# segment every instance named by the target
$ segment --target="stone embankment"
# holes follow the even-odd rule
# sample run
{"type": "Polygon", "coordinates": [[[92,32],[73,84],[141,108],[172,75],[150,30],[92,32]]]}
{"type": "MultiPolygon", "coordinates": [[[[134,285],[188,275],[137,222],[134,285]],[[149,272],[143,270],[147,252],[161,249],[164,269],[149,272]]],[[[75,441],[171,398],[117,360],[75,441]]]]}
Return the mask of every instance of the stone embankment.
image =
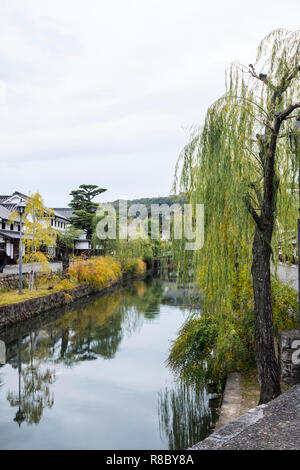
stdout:
{"type": "Polygon", "coordinates": [[[121,278],[109,286],[97,291],[93,290],[87,285],[82,285],[69,289],[51,293],[51,294],[7,305],[0,306],[0,330],[3,328],[8,327],[32,318],[43,313],[59,308],[72,303],[77,300],[88,296],[92,294],[103,295],[107,294],[131,282],[145,278],[145,276],[152,273],[150,272],[132,278],[124,277],[121,278]]]}
{"type": "Polygon", "coordinates": [[[192,450],[300,450],[300,383],[267,404],[259,406],[249,411],[234,421],[218,429],[206,439],[193,446],[192,450]]]}

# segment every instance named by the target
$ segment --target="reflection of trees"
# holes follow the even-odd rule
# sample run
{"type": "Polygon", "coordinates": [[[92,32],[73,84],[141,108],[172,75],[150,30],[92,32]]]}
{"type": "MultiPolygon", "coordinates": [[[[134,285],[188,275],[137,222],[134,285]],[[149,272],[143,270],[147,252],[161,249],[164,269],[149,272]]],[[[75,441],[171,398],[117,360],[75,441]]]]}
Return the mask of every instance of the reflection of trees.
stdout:
{"type": "Polygon", "coordinates": [[[61,337],[60,353],[57,358],[57,348],[51,346],[55,351],[56,361],[61,361],[70,366],[80,361],[96,359],[99,355],[106,359],[112,359],[115,355],[126,331],[129,336],[136,332],[142,325],[144,317],[151,318],[150,311],[153,318],[158,311],[162,295],[162,289],[158,283],[154,283],[147,286],[144,281],[133,282],[131,287],[118,291],[107,296],[93,299],[88,305],[75,311],[71,310],[58,320],[47,327],[48,337],[52,336],[53,340],[57,342],[61,337]]]}
{"type": "Polygon", "coordinates": [[[159,393],[159,402],[158,406],[160,433],[166,437],[169,449],[173,450],[178,449],[185,449],[205,438],[210,433],[212,425],[211,414],[205,389],[199,386],[188,386],[178,382],[172,390],[167,388],[159,393]]]}
{"type": "Polygon", "coordinates": [[[106,296],[94,298],[85,306],[67,311],[57,320],[39,329],[30,332],[23,340],[19,340],[19,349],[18,360],[15,353],[9,362],[19,370],[19,392],[11,391],[6,396],[12,407],[20,407],[15,419],[20,425],[25,419],[28,424],[38,423],[42,417],[44,408],[51,408],[55,402],[49,386],[55,381],[55,370],[45,366],[45,361],[54,363],[62,362],[66,365],[70,366],[82,361],[93,360],[100,356],[106,359],[110,359],[114,357],[123,338],[124,334],[131,335],[141,327],[145,318],[152,318],[158,314],[163,291],[159,283],[155,282],[148,284],[140,280],[129,287],[106,296]]]}
{"type": "Polygon", "coordinates": [[[74,311],[69,311],[61,318],[47,328],[48,332],[55,330],[55,337],[57,342],[61,338],[60,348],[58,358],[56,353],[56,361],[61,361],[70,366],[80,361],[96,359],[99,355],[108,359],[114,357],[122,338],[122,317],[120,314],[120,302],[121,300],[119,292],[106,297],[100,298],[94,300],[87,306],[74,311]]]}
{"type": "Polygon", "coordinates": [[[29,343],[22,346],[21,338],[19,341],[18,367],[19,373],[19,388],[18,392],[9,391],[7,395],[7,399],[12,407],[19,407],[15,420],[21,425],[21,422],[25,420],[29,424],[38,424],[41,420],[44,408],[51,408],[54,403],[54,398],[50,391],[50,386],[55,380],[55,371],[43,366],[40,360],[35,357],[35,352],[37,335],[31,332],[29,343]],[[23,360],[23,369],[21,366],[23,360]],[[24,363],[29,364],[24,366],[24,363]]]}
{"type": "Polygon", "coordinates": [[[18,394],[10,391],[7,395],[7,399],[12,407],[16,407],[17,406],[21,408],[25,419],[28,424],[38,424],[42,417],[44,408],[51,408],[54,403],[54,398],[51,394],[49,385],[53,383],[55,379],[55,373],[49,369],[43,371],[40,366],[37,365],[28,367],[22,372],[23,386],[21,390],[21,399],[19,400],[18,394]]]}
{"type": "Polygon", "coordinates": [[[148,282],[148,284],[143,281],[134,282],[131,288],[126,290],[126,297],[124,305],[127,306],[134,306],[134,307],[138,314],[143,314],[144,318],[150,319],[155,318],[160,312],[160,306],[163,294],[163,288],[161,282],[152,280],[148,282]]]}

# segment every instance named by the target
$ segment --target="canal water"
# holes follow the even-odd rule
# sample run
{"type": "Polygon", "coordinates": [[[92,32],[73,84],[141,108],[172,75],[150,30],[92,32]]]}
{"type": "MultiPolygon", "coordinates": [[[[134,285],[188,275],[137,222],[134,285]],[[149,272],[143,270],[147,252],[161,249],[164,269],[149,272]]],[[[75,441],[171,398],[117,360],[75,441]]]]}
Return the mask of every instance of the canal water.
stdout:
{"type": "Polygon", "coordinates": [[[211,397],[204,386],[188,387],[177,380],[165,364],[170,346],[184,320],[190,312],[170,284],[156,279],[135,282],[130,286],[103,297],[94,297],[68,309],[58,311],[29,321],[19,326],[0,333],[0,339],[5,346],[4,357],[0,366],[0,449],[185,449],[207,436],[212,430],[215,416],[209,405],[211,397]]]}

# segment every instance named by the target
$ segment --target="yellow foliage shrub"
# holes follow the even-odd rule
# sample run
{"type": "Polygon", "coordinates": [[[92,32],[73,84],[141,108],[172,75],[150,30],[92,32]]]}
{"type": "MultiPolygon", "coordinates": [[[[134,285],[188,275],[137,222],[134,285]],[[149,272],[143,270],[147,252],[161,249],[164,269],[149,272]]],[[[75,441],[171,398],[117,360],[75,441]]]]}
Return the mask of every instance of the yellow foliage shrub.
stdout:
{"type": "Polygon", "coordinates": [[[121,268],[123,273],[129,275],[139,275],[143,274],[146,270],[146,265],[142,259],[140,258],[135,258],[131,259],[124,259],[121,264],[121,268]]]}
{"type": "Polygon", "coordinates": [[[73,283],[68,279],[65,279],[61,280],[58,286],[60,286],[58,287],[64,290],[68,290],[74,287],[74,283],[73,283]]]}
{"type": "Polygon", "coordinates": [[[124,260],[121,263],[108,256],[101,257],[96,257],[86,260],[80,259],[71,264],[69,268],[70,283],[87,284],[96,289],[100,289],[108,286],[119,278],[121,274],[134,275],[139,275],[145,273],[146,269],[146,265],[141,258],[129,259],[124,260]]]}
{"type": "Polygon", "coordinates": [[[88,260],[81,260],[74,263],[69,267],[69,274],[71,282],[74,281],[80,283],[80,284],[85,283],[96,289],[103,288],[109,286],[111,282],[117,280],[121,273],[120,264],[114,260],[110,257],[96,257],[88,260]]]}
{"type": "Polygon", "coordinates": [[[137,258],[136,263],[135,275],[136,273],[137,275],[145,273],[146,269],[146,264],[141,258],[137,258]]]}

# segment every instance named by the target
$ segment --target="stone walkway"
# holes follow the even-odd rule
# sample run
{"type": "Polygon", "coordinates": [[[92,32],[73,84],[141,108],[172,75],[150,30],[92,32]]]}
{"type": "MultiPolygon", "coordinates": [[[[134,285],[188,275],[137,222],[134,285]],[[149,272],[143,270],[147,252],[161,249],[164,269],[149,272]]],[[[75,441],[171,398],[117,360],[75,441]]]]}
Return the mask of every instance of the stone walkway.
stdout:
{"type": "Polygon", "coordinates": [[[298,266],[293,266],[295,265],[288,266],[282,263],[279,263],[277,271],[279,280],[286,284],[290,284],[295,290],[298,290],[298,266]]]}
{"type": "Polygon", "coordinates": [[[218,429],[230,423],[238,418],[241,414],[240,410],[241,406],[242,397],[241,380],[241,374],[236,372],[237,373],[229,373],[227,376],[226,384],[223,396],[222,404],[219,419],[215,429],[218,429]]]}
{"type": "Polygon", "coordinates": [[[286,392],[279,397],[265,405],[258,406],[239,418],[235,421],[217,430],[207,438],[201,442],[193,446],[191,450],[300,450],[300,383],[286,392]]]}

